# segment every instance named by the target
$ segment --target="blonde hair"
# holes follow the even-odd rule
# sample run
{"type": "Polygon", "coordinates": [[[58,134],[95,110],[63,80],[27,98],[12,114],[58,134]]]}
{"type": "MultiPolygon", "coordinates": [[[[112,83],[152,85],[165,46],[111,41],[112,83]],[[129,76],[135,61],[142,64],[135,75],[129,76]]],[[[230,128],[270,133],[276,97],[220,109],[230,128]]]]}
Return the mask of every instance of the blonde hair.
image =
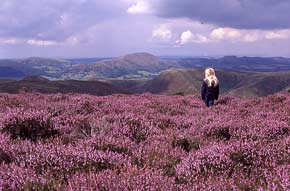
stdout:
{"type": "Polygon", "coordinates": [[[208,87],[216,87],[219,83],[219,81],[215,74],[215,72],[213,68],[207,68],[205,71],[205,77],[204,81],[207,83],[208,87]]]}

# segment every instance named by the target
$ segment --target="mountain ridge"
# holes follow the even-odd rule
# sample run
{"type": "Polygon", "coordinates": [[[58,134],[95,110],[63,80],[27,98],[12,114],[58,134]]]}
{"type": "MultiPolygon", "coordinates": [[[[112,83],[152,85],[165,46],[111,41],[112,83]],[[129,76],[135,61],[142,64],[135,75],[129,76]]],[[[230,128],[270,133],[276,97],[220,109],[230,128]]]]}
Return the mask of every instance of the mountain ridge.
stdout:
{"type": "Polygon", "coordinates": [[[227,56],[219,58],[205,58],[177,57],[172,57],[168,59],[156,56],[152,54],[144,52],[138,52],[114,58],[90,59],[72,59],[50,58],[33,57],[20,59],[0,59],[0,67],[8,71],[0,73],[0,78],[10,77],[11,78],[20,79],[26,76],[31,76],[35,75],[40,76],[44,76],[50,79],[54,79],[61,80],[66,79],[89,80],[96,80],[112,78],[127,79],[152,79],[163,71],[172,68],[202,68],[211,67],[229,70],[252,71],[259,72],[290,71],[290,58],[276,57],[262,58],[264,57],[247,57],[227,56]]]}
{"type": "MultiPolygon", "coordinates": [[[[221,95],[230,95],[240,97],[256,97],[265,96],[282,91],[286,91],[289,86],[290,88],[290,72],[275,72],[271,73],[259,72],[233,71],[229,71],[220,69],[216,69],[216,73],[221,83],[220,90],[221,95]]],[[[108,81],[121,87],[127,87],[129,91],[136,93],[144,93],[149,92],[155,94],[169,95],[184,94],[200,94],[200,90],[202,81],[204,77],[204,69],[170,69],[163,72],[158,76],[152,80],[142,81],[123,81],[114,80],[108,81]],[[130,82],[130,85],[126,84],[130,82]]]]}
{"type": "Polygon", "coordinates": [[[37,76],[31,76],[23,78],[22,80],[0,80],[0,93],[9,93],[16,94],[22,92],[28,92],[51,93],[73,93],[88,94],[100,96],[103,96],[115,94],[130,94],[132,93],[124,89],[108,83],[99,81],[85,81],[69,80],[51,81],[43,77],[37,76]]]}

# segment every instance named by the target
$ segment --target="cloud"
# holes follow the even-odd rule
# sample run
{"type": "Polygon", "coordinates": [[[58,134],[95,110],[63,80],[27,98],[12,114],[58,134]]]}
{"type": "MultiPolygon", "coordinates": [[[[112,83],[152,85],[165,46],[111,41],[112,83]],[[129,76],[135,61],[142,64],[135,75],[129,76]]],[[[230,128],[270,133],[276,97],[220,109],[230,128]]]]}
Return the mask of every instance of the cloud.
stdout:
{"type": "Polygon", "coordinates": [[[223,28],[217,28],[210,31],[206,32],[208,33],[202,34],[196,33],[190,30],[187,30],[181,33],[180,38],[176,39],[176,44],[181,45],[197,43],[205,43],[222,42],[226,42],[241,43],[239,42],[247,43],[251,43],[259,41],[282,40],[286,40],[290,39],[290,30],[263,30],[245,29],[223,28]]]}
{"type": "Polygon", "coordinates": [[[27,44],[31,45],[40,46],[52,46],[61,45],[61,43],[54,41],[50,41],[42,40],[30,39],[32,40],[27,40],[27,44]]]}
{"type": "Polygon", "coordinates": [[[2,44],[7,45],[14,45],[22,43],[22,41],[18,39],[14,38],[1,39],[0,37],[0,46],[1,44],[4,45],[2,44]]]}
{"type": "Polygon", "coordinates": [[[145,14],[150,13],[152,12],[150,4],[146,1],[137,1],[137,2],[130,6],[127,10],[128,13],[133,14],[145,14]]]}
{"type": "Polygon", "coordinates": [[[226,28],[249,29],[263,29],[267,30],[278,29],[285,29],[290,28],[290,24],[289,20],[290,16],[290,0],[214,0],[183,0],[179,1],[173,0],[155,0],[154,2],[149,0],[152,4],[155,15],[166,18],[187,18],[204,23],[210,23],[220,27],[226,28]]]}
{"type": "Polygon", "coordinates": [[[256,30],[250,29],[252,30],[246,29],[248,30],[244,29],[224,28],[219,28],[215,29],[211,32],[210,37],[213,40],[229,40],[235,42],[239,41],[240,42],[252,42],[264,40],[277,40],[290,39],[290,30],[256,30]]]}
{"type": "Polygon", "coordinates": [[[269,31],[265,33],[265,38],[270,40],[275,39],[289,39],[290,37],[290,29],[286,30],[282,30],[274,31],[269,31]]]}
{"type": "Polygon", "coordinates": [[[55,41],[42,40],[32,39],[25,40],[25,39],[12,38],[2,39],[4,38],[0,39],[0,45],[25,45],[42,46],[56,46],[63,45],[66,43],[62,43],[55,41]]]}
{"type": "Polygon", "coordinates": [[[176,41],[177,44],[181,44],[182,45],[190,43],[205,43],[209,42],[209,39],[206,37],[200,34],[194,34],[189,30],[186,31],[181,34],[181,35],[180,39],[176,41]]]}
{"type": "Polygon", "coordinates": [[[136,51],[147,51],[157,54],[198,54],[202,53],[222,54],[248,52],[252,54],[256,52],[281,55],[289,55],[290,26],[289,0],[178,0],[67,0],[15,0],[0,0],[0,56],[5,57],[34,56],[64,56],[68,57],[105,56],[117,56],[136,51]]]}
{"type": "Polygon", "coordinates": [[[171,30],[167,24],[163,24],[161,25],[152,32],[152,37],[155,39],[163,41],[170,41],[172,39],[173,35],[171,30]]]}
{"type": "Polygon", "coordinates": [[[31,0],[26,0],[20,3],[19,0],[0,0],[0,10],[1,14],[0,21],[0,38],[14,38],[30,40],[33,39],[39,41],[53,41],[62,42],[71,36],[80,33],[90,27],[104,22],[104,21],[121,16],[125,10],[125,5],[118,1],[79,0],[43,0],[39,1],[31,0]]]}
{"type": "Polygon", "coordinates": [[[230,39],[234,40],[235,39],[239,39],[242,35],[241,31],[236,29],[228,28],[217,28],[212,31],[210,35],[212,39],[219,40],[230,39]]]}
{"type": "Polygon", "coordinates": [[[175,46],[176,44],[180,45],[192,43],[204,43],[208,42],[209,39],[204,35],[206,35],[215,28],[214,26],[205,24],[201,24],[200,22],[195,22],[188,19],[167,19],[167,20],[153,29],[152,34],[152,40],[158,43],[163,43],[161,44],[167,43],[169,47],[170,46],[175,46]]]}

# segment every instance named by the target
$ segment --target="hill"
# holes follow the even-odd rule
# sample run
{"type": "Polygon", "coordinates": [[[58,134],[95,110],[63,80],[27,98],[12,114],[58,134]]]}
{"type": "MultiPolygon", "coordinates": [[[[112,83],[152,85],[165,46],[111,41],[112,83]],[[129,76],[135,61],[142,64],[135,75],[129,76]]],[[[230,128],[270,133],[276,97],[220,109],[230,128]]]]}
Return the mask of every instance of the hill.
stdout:
{"type": "Polygon", "coordinates": [[[208,67],[212,67],[221,69],[241,71],[247,71],[266,72],[289,71],[290,69],[290,58],[276,57],[247,57],[227,56],[223,56],[225,57],[215,58],[171,58],[170,60],[177,61],[175,62],[179,63],[182,68],[208,67]]]}
{"type": "Polygon", "coordinates": [[[173,57],[169,58],[165,57],[158,57],[148,53],[134,53],[119,57],[107,60],[104,60],[94,63],[74,65],[71,71],[72,75],[80,78],[87,79],[113,78],[130,79],[136,79],[140,78],[151,79],[155,77],[158,73],[171,68],[199,68],[212,67],[220,69],[239,71],[271,72],[284,71],[290,71],[290,58],[274,57],[265,58],[259,57],[247,57],[227,56],[219,58],[191,58],[173,57]]]}
{"type": "Polygon", "coordinates": [[[71,64],[67,61],[60,59],[42,58],[34,57],[30,57],[32,58],[18,59],[4,59],[0,60],[0,78],[11,78],[20,79],[27,76],[46,76],[50,77],[57,78],[61,77],[62,73],[64,73],[68,71],[67,69],[69,68],[71,64]]]}
{"type": "Polygon", "coordinates": [[[115,79],[132,80],[136,79],[141,80],[148,79],[152,79],[165,70],[172,68],[186,69],[197,68],[204,68],[209,66],[220,69],[245,71],[266,72],[290,71],[290,58],[272,57],[268,58],[252,57],[245,57],[227,56],[219,58],[171,57],[158,57],[148,53],[140,53],[134,53],[114,58],[93,58],[71,59],[62,59],[42,58],[34,57],[22,59],[4,59],[0,60],[0,78],[8,78],[21,79],[27,76],[44,76],[50,79],[59,80],[69,79],[82,80],[94,80],[115,79]]]}
{"type": "MultiPolygon", "coordinates": [[[[217,69],[216,72],[219,78],[221,86],[221,94],[228,95],[243,97],[248,97],[265,96],[282,91],[285,91],[290,85],[290,72],[258,72],[236,71],[230,71],[221,69],[217,69]]],[[[142,93],[149,92],[155,94],[171,95],[180,94],[199,94],[200,92],[201,84],[204,77],[204,69],[171,69],[163,72],[155,78],[151,80],[143,81],[132,80],[130,81],[111,80],[110,82],[124,88],[136,93],[142,93]]]]}
{"type": "MultiPolygon", "coordinates": [[[[110,95],[114,93],[133,93],[137,94],[149,92],[153,94],[168,95],[184,95],[195,94],[199,95],[202,81],[204,77],[204,73],[203,69],[170,69],[163,72],[156,77],[150,80],[143,79],[141,80],[120,80],[116,79],[97,81],[60,80],[52,81],[42,77],[32,76],[23,78],[22,80],[18,80],[4,79],[0,80],[0,92],[7,93],[17,93],[21,91],[27,91],[29,92],[36,91],[44,93],[85,93],[95,95],[110,95]]],[[[226,95],[240,97],[258,97],[270,95],[279,92],[285,92],[289,91],[290,83],[290,72],[258,72],[232,71],[217,69],[216,72],[220,82],[220,91],[221,95],[226,95]]]]}
{"type": "Polygon", "coordinates": [[[172,61],[162,61],[159,57],[146,53],[135,53],[108,60],[104,60],[93,64],[89,63],[90,64],[84,64],[74,65],[70,72],[74,75],[81,76],[85,79],[113,78],[116,78],[124,76],[126,79],[126,75],[129,79],[131,75],[132,78],[140,78],[145,77],[147,78],[163,70],[167,69],[171,67],[178,67],[177,63],[172,61]]]}
{"type": "Polygon", "coordinates": [[[45,78],[41,77],[34,76],[30,76],[18,81],[14,80],[11,81],[3,80],[0,81],[0,92],[5,93],[9,93],[30,92],[34,92],[34,91],[42,93],[76,93],[96,95],[101,96],[121,93],[124,94],[129,94],[130,92],[121,88],[115,86],[104,82],[94,81],[81,81],[73,80],[55,81],[51,81],[45,78]]]}
{"type": "Polygon", "coordinates": [[[290,84],[290,72],[275,72],[273,73],[257,73],[252,75],[249,79],[245,79],[240,82],[235,89],[232,89],[225,93],[229,94],[228,95],[244,97],[261,96],[265,96],[273,94],[278,92],[285,91],[290,84]]]}

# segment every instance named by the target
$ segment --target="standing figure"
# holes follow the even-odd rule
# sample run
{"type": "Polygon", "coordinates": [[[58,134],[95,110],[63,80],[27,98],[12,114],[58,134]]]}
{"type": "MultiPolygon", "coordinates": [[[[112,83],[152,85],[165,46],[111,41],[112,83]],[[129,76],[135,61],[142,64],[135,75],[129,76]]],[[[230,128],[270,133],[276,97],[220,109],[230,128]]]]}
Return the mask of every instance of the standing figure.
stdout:
{"type": "Polygon", "coordinates": [[[214,105],[214,100],[217,100],[219,96],[219,81],[215,74],[215,72],[213,68],[207,68],[205,71],[205,77],[202,84],[201,93],[202,100],[204,100],[207,107],[210,107],[214,105]]]}

